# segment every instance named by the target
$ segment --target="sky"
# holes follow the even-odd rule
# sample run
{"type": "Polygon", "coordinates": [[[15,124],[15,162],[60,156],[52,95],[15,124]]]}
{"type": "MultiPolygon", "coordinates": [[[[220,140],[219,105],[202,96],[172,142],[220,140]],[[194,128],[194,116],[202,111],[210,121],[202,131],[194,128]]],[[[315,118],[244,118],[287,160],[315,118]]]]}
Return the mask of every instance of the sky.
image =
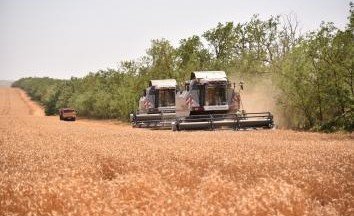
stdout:
{"type": "Polygon", "coordinates": [[[14,80],[24,77],[32,76],[41,77],[46,76],[58,78],[82,77],[89,73],[108,68],[117,68],[120,61],[136,59],[144,55],[150,44],[152,39],[166,38],[176,47],[180,40],[195,35],[200,35],[207,30],[215,27],[219,22],[224,23],[230,21],[237,23],[249,21],[253,14],[259,14],[260,18],[266,19],[273,15],[295,14],[303,32],[314,30],[320,26],[321,21],[332,22],[339,28],[344,29],[347,23],[347,17],[349,13],[349,0],[219,0],[215,1],[207,0],[178,0],[173,1],[163,0],[132,0],[126,1],[112,0],[0,0],[0,80],[14,80]]]}

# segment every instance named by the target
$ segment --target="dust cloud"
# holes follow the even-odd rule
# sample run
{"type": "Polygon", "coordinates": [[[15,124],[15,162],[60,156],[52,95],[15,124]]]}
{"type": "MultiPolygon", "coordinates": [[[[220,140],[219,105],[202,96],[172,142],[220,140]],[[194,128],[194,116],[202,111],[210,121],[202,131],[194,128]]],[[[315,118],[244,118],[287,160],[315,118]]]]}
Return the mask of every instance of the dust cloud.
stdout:
{"type": "Polygon", "coordinates": [[[241,80],[244,82],[242,91],[239,86],[237,86],[240,81],[239,79],[232,79],[231,82],[236,84],[236,90],[240,92],[241,98],[241,108],[247,112],[270,112],[273,114],[275,123],[277,128],[282,128],[286,125],[284,122],[284,118],[280,109],[277,105],[277,99],[279,92],[274,84],[270,78],[264,78],[257,80],[241,80]]]}

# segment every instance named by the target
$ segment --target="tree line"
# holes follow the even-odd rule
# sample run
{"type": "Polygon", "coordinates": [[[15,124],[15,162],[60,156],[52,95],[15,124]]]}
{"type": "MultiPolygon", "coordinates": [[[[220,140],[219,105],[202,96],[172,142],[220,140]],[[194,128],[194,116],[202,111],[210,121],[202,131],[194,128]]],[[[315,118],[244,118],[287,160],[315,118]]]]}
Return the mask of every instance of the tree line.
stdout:
{"type": "Polygon", "coordinates": [[[255,81],[259,79],[271,79],[278,90],[277,98],[277,106],[287,120],[287,127],[291,128],[321,130],[326,131],[347,130],[352,131],[354,126],[354,118],[353,114],[354,104],[353,79],[354,57],[354,5],[350,3],[348,23],[344,30],[338,29],[331,23],[322,23],[318,30],[301,34],[299,30],[299,24],[293,14],[286,16],[272,16],[264,21],[255,14],[248,22],[240,23],[226,22],[206,31],[201,35],[195,35],[181,40],[176,48],[166,39],[151,40],[151,45],[144,56],[136,60],[122,61],[117,69],[108,69],[89,74],[82,78],[73,77],[68,80],[29,77],[20,79],[13,83],[13,86],[22,88],[34,99],[43,104],[47,115],[55,114],[60,107],[74,107],[81,116],[100,118],[117,118],[121,120],[127,120],[130,113],[136,109],[140,94],[147,85],[150,79],[157,79],[174,78],[180,83],[189,79],[190,72],[200,70],[224,70],[232,77],[240,77],[255,81]]]}

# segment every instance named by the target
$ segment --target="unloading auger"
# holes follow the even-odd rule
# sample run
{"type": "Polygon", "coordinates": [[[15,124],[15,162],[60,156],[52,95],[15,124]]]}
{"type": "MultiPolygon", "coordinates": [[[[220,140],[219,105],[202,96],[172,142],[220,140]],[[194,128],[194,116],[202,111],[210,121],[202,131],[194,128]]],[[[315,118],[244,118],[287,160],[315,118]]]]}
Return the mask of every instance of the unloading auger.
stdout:
{"type": "Polygon", "coordinates": [[[185,83],[184,91],[177,92],[175,102],[176,109],[175,120],[171,123],[172,131],[180,130],[207,129],[213,130],[217,128],[231,128],[235,130],[254,128],[272,128],[274,125],[273,116],[270,112],[248,113],[240,109],[241,100],[239,92],[235,91],[235,86],[232,88],[224,71],[197,71],[191,73],[191,79],[185,83]]]}
{"type": "Polygon", "coordinates": [[[176,88],[177,84],[175,79],[166,79],[162,80],[150,80],[149,87],[144,90],[143,95],[139,101],[139,106],[138,110],[134,113],[130,115],[131,123],[133,127],[150,127],[165,128],[163,127],[171,128],[171,122],[175,120],[175,96],[176,88]]]}

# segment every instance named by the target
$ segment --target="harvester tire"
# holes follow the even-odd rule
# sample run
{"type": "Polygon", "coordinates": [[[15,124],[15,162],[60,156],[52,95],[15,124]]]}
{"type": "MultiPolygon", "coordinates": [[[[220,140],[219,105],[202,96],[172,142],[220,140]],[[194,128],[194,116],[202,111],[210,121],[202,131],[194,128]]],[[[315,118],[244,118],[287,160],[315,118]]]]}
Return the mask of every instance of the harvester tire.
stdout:
{"type": "Polygon", "coordinates": [[[176,122],[172,122],[171,125],[172,131],[178,131],[177,124],[176,122]]]}

